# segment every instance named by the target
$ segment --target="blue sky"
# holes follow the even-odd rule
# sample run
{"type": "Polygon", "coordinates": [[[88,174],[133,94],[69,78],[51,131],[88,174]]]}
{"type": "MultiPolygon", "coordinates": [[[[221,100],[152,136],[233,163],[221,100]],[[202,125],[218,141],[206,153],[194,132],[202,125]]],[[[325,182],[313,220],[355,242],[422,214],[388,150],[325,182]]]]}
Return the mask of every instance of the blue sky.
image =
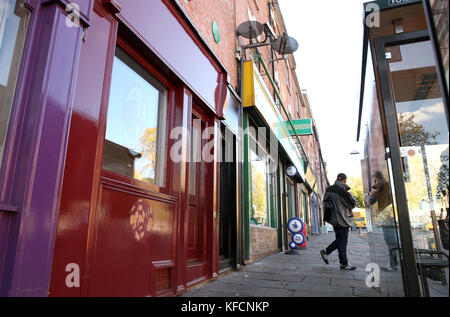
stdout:
{"type": "Polygon", "coordinates": [[[158,105],[159,91],[153,87],[143,78],[135,72],[119,58],[115,57],[112,78],[112,83],[109,101],[109,105],[107,122],[106,139],[139,152],[142,152],[141,138],[147,128],[156,127],[158,115],[157,108],[158,105]],[[133,107],[131,112],[129,107],[133,107]]]}

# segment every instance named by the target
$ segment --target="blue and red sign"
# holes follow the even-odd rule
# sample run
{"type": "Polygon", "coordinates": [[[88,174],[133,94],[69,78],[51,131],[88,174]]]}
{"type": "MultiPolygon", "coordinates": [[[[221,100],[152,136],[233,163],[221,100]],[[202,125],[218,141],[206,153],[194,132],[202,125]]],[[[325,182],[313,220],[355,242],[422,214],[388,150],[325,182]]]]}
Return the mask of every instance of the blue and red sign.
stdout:
{"type": "Polygon", "coordinates": [[[289,242],[289,247],[294,250],[298,248],[299,247],[306,247],[306,229],[304,223],[300,218],[294,217],[295,218],[292,218],[288,221],[287,226],[288,230],[292,233],[292,239],[290,243],[289,242]]]}

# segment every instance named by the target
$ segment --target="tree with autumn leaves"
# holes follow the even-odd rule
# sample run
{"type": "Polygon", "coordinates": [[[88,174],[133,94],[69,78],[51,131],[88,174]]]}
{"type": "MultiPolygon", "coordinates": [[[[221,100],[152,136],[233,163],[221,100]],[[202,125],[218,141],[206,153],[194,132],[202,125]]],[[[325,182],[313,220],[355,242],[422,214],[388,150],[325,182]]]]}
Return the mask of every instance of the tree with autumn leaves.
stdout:
{"type": "Polygon", "coordinates": [[[153,183],[155,176],[156,159],[157,137],[157,126],[152,128],[147,128],[141,137],[141,141],[142,149],[140,161],[141,159],[144,164],[140,169],[135,171],[136,175],[134,176],[139,179],[143,179],[144,178],[149,181],[153,183]],[[153,175],[149,180],[145,175],[153,175]]]}
{"type": "Polygon", "coordinates": [[[361,175],[357,176],[350,176],[349,179],[349,184],[351,188],[351,191],[356,199],[356,207],[364,209],[365,207],[364,197],[363,180],[361,175]]]}

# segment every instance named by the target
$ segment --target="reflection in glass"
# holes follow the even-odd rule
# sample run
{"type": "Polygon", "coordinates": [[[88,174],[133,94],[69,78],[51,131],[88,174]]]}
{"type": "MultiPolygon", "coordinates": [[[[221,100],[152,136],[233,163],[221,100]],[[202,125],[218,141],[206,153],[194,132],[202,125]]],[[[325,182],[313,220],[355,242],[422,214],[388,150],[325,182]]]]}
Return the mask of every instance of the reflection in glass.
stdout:
{"type": "Polygon", "coordinates": [[[276,177],[276,173],[269,173],[268,175],[267,173],[269,190],[268,192],[269,196],[270,208],[270,212],[271,218],[270,220],[271,228],[276,228],[278,227],[277,210],[277,200],[276,177]]]}
{"type": "Polygon", "coordinates": [[[295,198],[295,190],[294,185],[288,178],[286,179],[288,198],[288,217],[289,219],[295,217],[297,217],[295,198]]]}
{"type": "Polygon", "coordinates": [[[10,0],[1,0],[0,3],[0,163],[1,165],[10,115],[22,54],[28,21],[28,10],[18,3],[22,1],[10,0]]]}
{"type": "Polygon", "coordinates": [[[366,112],[364,115],[367,122],[364,144],[364,158],[361,163],[364,188],[367,240],[370,257],[366,258],[366,263],[376,263],[381,270],[380,288],[386,291],[391,296],[402,296],[404,293],[402,279],[402,269],[399,250],[400,246],[398,231],[398,216],[393,203],[389,170],[385,155],[386,151],[384,131],[383,130],[375,81],[375,77],[370,50],[367,62],[367,70],[364,95],[364,108],[366,112]]]}
{"type": "Polygon", "coordinates": [[[167,89],[146,70],[119,47],[117,47],[114,62],[108,112],[103,165],[104,169],[159,186],[164,186],[165,146],[165,122],[167,98],[167,89]]]}
{"type": "Polygon", "coordinates": [[[251,179],[252,201],[252,223],[260,225],[267,226],[268,225],[267,212],[267,188],[266,167],[266,163],[264,157],[260,157],[253,151],[251,151],[251,179]]]}
{"type": "Polygon", "coordinates": [[[410,217],[413,233],[414,246],[419,249],[440,249],[440,239],[437,224],[437,217],[442,217],[446,205],[439,198],[438,190],[441,176],[440,171],[443,164],[441,157],[448,153],[448,124],[445,117],[444,108],[430,41],[426,41],[403,45],[388,48],[391,52],[395,52],[395,58],[389,61],[389,65],[396,109],[397,111],[405,183],[410,217]]]}
{"type": "Polygon", "coordinates": [[[255,126],[251,126],[249,136],[250,170],[251,207],[251,224],[275,228],[277,227],[277,219],[276,180],[276,174],[270,172],[273,170],[274,160],[268,154],[265,147],[266,141],[265,135],[266,129],[258,129],[258,137],[257,135],[255,126]]]}
{"type": "Polygon", "coordinates": [[[441,51],[441,54],[443,62],[446,83],[448,92],[449,86],[449,36],[449,0],[429,0],[437,35],[441,51]]]}
{"type": "Polygon", "coordinates": [[[197,167],[201,169],[201,165],[199,164],[200,160],[201,146],[200,148],[201,140],[201,132],[200,134],[201,126],[201,121],[198,119],[194,119],[192,125],[191,140],[190,144],[191,144],[190,154],[189,169],[189,195],[196,195],[197,181],[197,167]]]}

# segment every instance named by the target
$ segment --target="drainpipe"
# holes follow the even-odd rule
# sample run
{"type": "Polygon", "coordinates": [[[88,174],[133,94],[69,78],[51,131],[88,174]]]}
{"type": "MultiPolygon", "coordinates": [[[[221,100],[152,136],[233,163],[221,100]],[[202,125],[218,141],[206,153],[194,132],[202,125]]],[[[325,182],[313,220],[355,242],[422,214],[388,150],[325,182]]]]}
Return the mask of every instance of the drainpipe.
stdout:
{"type": "MultiPolygon", "coordinates": [[[[243,188],[244,184],[243,179],[243,169],[244,145],[244,136],[242,132],[243,122],[243,107],[242,102],[239,107],[239,119],[240,135],[238,135],[239,141],[236,147],[239,147],[238,166],[239,194],[239,210],[236,219],[238,223],[236,227],[237,231],[237,237],[236,245],[238,249],[236,253],[236,269],[239,270],[245,265],[244,256],[244,200],[244,192],[243,188]]],[[[243,99],[243,58],[241,55],[239,62],[237,64],[238,70],[237,68],[238,79],[239,95],[242,101],[243,99]]],[[[238,11],[237,0],[234,1],[235,17],[235,30],[238,26],[237,23],[238,11]]],[[[236,45],[239,45],[237,37],[236,45]]]]}
{"type": "Polygon", "coordinates": [[[306,152],[301,142],[300,138],[295,129],[292,121],[285,107],[277,87],[272,78],[272,77],[269,72],[266,64],[264,60],[261,55],[262,54],[258,54],[258,58],[261,64],[262,64],[266,74],[269,79],[277,97],[280,102],[280,104],[289,122],[292,127],[295,134],[295,136],[297,140],[298,141],[302,151],[302,157],[305,162],[309,163],[309,160],[306,154],[306,152]]]}
{"type": "MultiPolygon", "coordinates": [[[[272,25],[272,8],[273,4],[272,1],[270,1],[268,2],[269,10],[269,21],[272,25]]],[[[272,77],[275,77],[275,63],[272,63],[272,77]]],[[[274,51],[272,47],[272,45],[270,49],[271,51],[271,60],[274,60],[274,51]]]]}

